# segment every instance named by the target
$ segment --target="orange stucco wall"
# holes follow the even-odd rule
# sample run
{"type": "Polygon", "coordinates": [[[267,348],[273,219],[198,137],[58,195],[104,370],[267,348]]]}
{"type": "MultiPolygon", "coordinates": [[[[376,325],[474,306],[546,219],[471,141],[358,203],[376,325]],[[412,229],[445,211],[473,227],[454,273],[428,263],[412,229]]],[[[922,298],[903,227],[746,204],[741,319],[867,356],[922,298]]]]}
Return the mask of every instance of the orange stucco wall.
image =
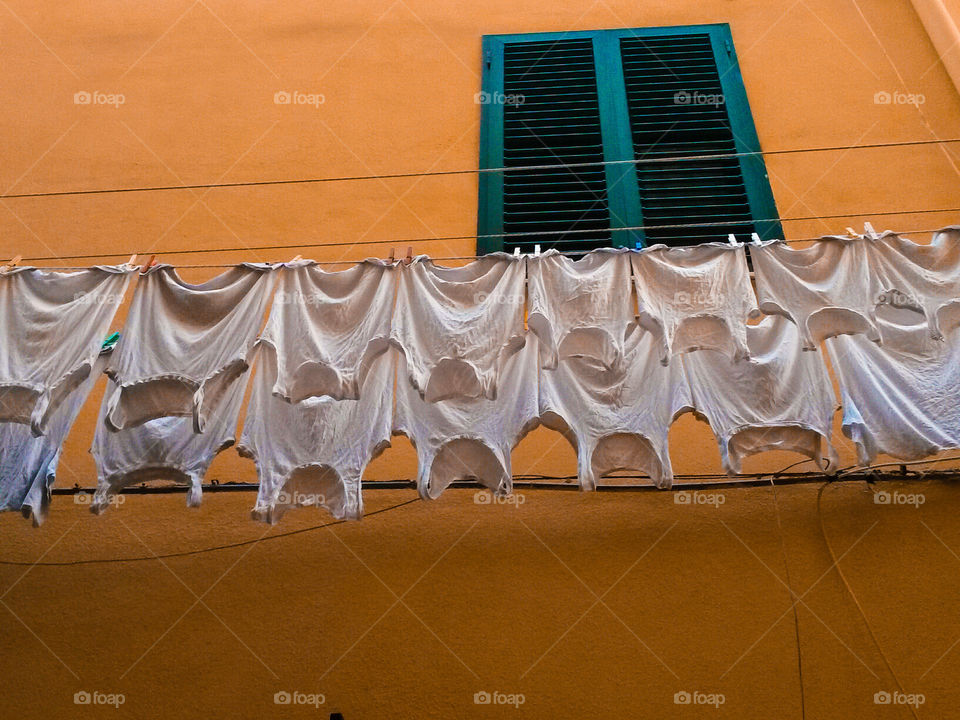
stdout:
{"type": "MultiPolygon", "coordinates": [[[[575,711],[605,717],[679,713],[671,694],[684,689],[726,688],[730,717],[799,715],[794,627],[784,619],[734,673],[718,676],[789,603],[785,588],[713,516],[682,514],[667,494],[551,495],[539,490],[515,516],[495,509],[481,516],[464,491],[453,491],[433,505],[414,505],[360,524],[272,542],[268,549],[207,554],[192,560],[33,570],[2,598],[2,667],[11,703],[25,714],[73,716],[78,710],[66,697],[82,687],[129,693],[121,714],[146,717],[159,712],[260,717],[277,709],[268,696],[283,688],[322,692],[352,717],[459,717],[510,712],[471,704],[473,691],[526,692],[525,715],[544,718],[575,711]],[[676,519],[670,551],[631,573],[612,612],[597,604],[535,671],[516,679],[585,609],[623,572],[676,519]],[[366,635],[369,626],[417,579],[475,521],[476,529],[366,635]],[[236,560],[225,580],[168,632],[166,628],[236,560]],[[683,671],[680,683],[643,649],[645,642],[683,671]],[[124,669],[146,650],[145,660],[123,677],[124,669]],[[346,659],[327,675],[320,674],[344,652],[346,659]]],[[[14,0],[0,4],[0,136],[4,138],[0,194],[414,172],[477,167],[481,41],[482,34],[730,22],[760,141],[766,150],[948,138],[960,135],[960,98],[909,0],[595,2],[431,2],[416,0],[262,4],[191,0],[154,5],[89,2],[80,7],[14,0]],[[323,95],[317,105],[277,105],[273,95],[281,91],[323,95]],[[75,104],[78,91],[123,96],[122,104],[75,104]],[[922,95],[923,103],[876,104],[877,92],[922,95]]],[[[393,180],[0,200],[0,258],[104,254],[113,263],[139,251],[173,263],[221,263],[309,256],[328,261],[386,254],[389,246],[361,244],[366,240],[417,238],[468,235],[475,231],[477,183],[472,174],[393,180]],[[217,248],[286,245],[288,250],[218,252],[217,248]],[[298,243],[354,243],[325,249],[293,247],[298,243]]],[[[854,214],[838,220],[784,222],[788,239],[834,233],[871,219],[877,229],[922,230],[956,222],[956,212],[871,218],[873,212],[960,207],[960,144],[772,156],[766,161],[781,217],[854,214]]],[[[187,514],[179,497],[137,497],[97,520],[62,497],[41,532],[11,514],[0,517],[0,559],[34,560],[54,545],[47,560],[172,552],[255,538],[265,531],[246,519],[251,495],[219,495],[187,514]]],[[[817,615],[800,613],[801,646],[814,660],[811,683],[822,694],[808,716],[847,714],[891,681],[874,679],[852,655],[874,652],[858,615],[833,574],[820,584],[817,615]]],[[[888,599],[873,574],[915,573],[901,548],[916,540],[951,575],[954,560],[906,515],[893,519],[875,546],[894,554],[892,565],[858,553],[860,589],[878,603],[888,599]]],[[[721,516],[778,575],[784,569],[770,491],[734,491],[721,516]]],[[[794,515],[784,529],[793,581],[807,586],[829,567],[808,488],[784,491],[794,515]]],[[[670,431],[674,470],[679,474],[718,472],[719,456],[710,428],[686,415],[670,431]]],[[[573,474],[574,454],[558,435],[542,429],[531,434],[514,453],[515,473],[573,474]]],[[[102,380],[67,442],[58,483],[91,486],[95,475],[88,449],[102,380]]],[[[863,487],[835,492],[831,520],[839,547],[856,538],[863,487]]],[[[369,468],[368,479],[412,478],[416,459],[403,439],[369,468]]],[[[895,617],[876,617],[891,633],[902,631],[922,590],[898,575],[895,617]]],[[[957,701],[946,681],[958,663],[949,656],[919,684],[946,707],[957,701]]],[[[938,648],[925,629],[913,640],[890,641],[899,669],[938,648]]],[[[252,481],[253,465],[229,450],[216,461],[209,478],[252,481]]],[[[473,242],[420,241],[414,250],[442,257],[473,254],[473,242]]],[[[922,575],[933,605],[956,595],[950,578],[922,575]]],[[[799,458],[774,452],[746,462],[745,471],[776,470],[799,458]]],[[[370,510],[410,496],[379,491],[367,495],[370,510]]],[[[4,593],[26,569],[0,565],[4,593]]],[[[308,510],[290,515],[289,527],[306,527],[319,516],[308,510]]],[[[941,512],[958,500],[949,486],[936,486],[941,512]]],[[[836,435],[845,465],[856,460],[847,441],[836,435]]],[[[882,659],[863,660],[879,675],[882,659]]],[[[216,271],[185,272],[195,280],[216,271]]]]}

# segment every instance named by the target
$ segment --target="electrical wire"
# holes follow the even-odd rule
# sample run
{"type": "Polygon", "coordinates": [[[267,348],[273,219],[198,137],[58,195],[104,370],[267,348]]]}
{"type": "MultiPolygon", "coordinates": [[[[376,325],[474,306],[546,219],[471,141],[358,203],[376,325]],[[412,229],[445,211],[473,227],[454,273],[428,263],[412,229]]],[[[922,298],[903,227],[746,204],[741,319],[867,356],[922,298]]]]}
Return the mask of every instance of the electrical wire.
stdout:
{"type": "Polygon", "coordinates": [[[805,697],[801,645],[800,641],[799,618],[797,608],[797,597],[792,584],[789,567],[779,508],[776,486],[773,475],[769,480],[773,493],[774,505],[782,558],[784,566],[787,587],[791,600],[791,605],[794,621],[799,685],[801,705],[801,720],[805,720],[805,697]]]}
{"type": "MultiPolygon", "coordinates": [[[[834,552],[826,533],[821,504],[821,500],[824,489],[832,482],[828,481],[819,488],[817,495],[816,508],[823,540],[832,561],[832,567],[835,568],[842,582],[860,614],[874,644],[889,672],[901,692],[905,694],[904,688],[882,648],[862,606],[840,566],[838,558],[834,552]]],[[[911,704],[907,703],[908,708],[916,720],[920,720],[917,711],[911,704]]]]}
{"type": "Polygon", "coordinates": [[[267,186],[276,185],[313,184],[337,182],[396,179],[509,172],[579,168],[624,164],[633,165],[682,161],[729,159],[753,156],[772,156],[814,152],[824,152],[954,143],[960,142],[960,138],[949,138],[839,146],[827,146],[766,151],[749,151],[729,153],[658,157],[645,157],[632,159],[561,164],[549,164],[488,168],[480,168],[434,171],[418,173],[411,172],[371,175],[254,181],[241,181],[230,183],[216,183],[59,191],[0,195],[0,199],[14,199],[164,191],[267,186]]]}
{"type": "MultiPolygon", "coordinates": [[[[306,533],[346,523],[346,519],[331,522],[267,536],[259,538],[194,550],[154,555],[137,556],[122,558],[85,559],[66,561],[34,562],[0,560],[0,565],[39,567],[61,567],[83,565],[149,561],[192,556],[218,551],[237,548],[306,533]]],[[[365,518],[385,513],[419,501],[418,497],[382,509],[366,513],[365,518]]]]}

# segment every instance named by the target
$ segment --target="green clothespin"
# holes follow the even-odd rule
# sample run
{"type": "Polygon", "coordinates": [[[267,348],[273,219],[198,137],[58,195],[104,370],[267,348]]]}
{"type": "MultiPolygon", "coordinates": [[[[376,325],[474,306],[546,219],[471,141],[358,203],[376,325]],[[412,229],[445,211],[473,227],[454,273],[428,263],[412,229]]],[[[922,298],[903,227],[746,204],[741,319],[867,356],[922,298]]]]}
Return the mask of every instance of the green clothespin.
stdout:
{"type": "Polygon", "coordinates": [[[103,342],[101,348],[101,353],[111,352],[120,338],[120,331],[115,331],[106,338],[103,342]]]}

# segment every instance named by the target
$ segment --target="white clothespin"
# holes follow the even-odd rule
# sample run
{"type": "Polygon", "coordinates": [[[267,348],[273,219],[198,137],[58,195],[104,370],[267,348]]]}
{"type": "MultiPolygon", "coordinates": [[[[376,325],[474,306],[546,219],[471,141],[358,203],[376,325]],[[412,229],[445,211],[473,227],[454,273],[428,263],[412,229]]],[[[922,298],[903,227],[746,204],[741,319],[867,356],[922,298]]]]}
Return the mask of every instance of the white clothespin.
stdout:
{"type": "Polygon", "coordinates": [[[302,255],[298,254],[291,259],[290,263],[295,263],[302,260],[302,255]]]}
{"type": "Polygon", "coordinates": [[[865,221],[864,226],[866,236],[873,240],[879,239],[879,237],[871,223],[865,221]]]}
{"type": "Polygon", "coordinates": [[[520,255],[520,250],[519,246],[518,246],[514,248],[513,255],[515,257],[519,257],[520,255]]]}
{"type": "Polygon", "coordinates": [[[762,245],[762,242],[758,234],[755,232],[751,234],[751,243],[756,246],[762,245]]]}
{"type": "Polygon", "coordinates": [[[736,238],[734,234],[730,233],[727,238],[730,245],[735,247],[739,245],[739,243],[736,238]]]}
{"type": "Polygon", "coordinates": [[[541,253],[541,247],[539,244],[535,244],[534,249],[534,256],[536,257],[540,255],[541,253]]]}
{"type": "Polygon", "coordinates": [[[853,228],[849,227],[845,228],[845,229],[848,235],[854,237],[859,236],[859,232],[858,234],[853,228]]]}

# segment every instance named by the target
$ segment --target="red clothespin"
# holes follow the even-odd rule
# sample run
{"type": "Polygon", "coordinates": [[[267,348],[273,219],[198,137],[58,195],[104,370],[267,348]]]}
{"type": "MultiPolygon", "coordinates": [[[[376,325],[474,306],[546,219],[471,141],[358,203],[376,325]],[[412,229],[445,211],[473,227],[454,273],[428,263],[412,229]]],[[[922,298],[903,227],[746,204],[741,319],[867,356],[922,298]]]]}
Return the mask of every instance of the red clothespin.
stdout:
{"type": "Polygon", "coordinates": [[[406,252],[405,258],[401,261],[404,265],[408,265],[412,262],[413,258],[412,251],[412,246],[408,246],[406,252]]]}
{"type": "Polygon", "coordinates": [[[18,255],[13,258],[7,263],[0,267],[0,272],[6,272],[10,269],[16,267],[22,259],[22,255],[18,255]]]}
{"type": "Polygon", "coordinates": [[[156,255],[151,255],[147,261],[143,265],[140,270],[141,274],[145,273],[152,267],[157,264],[156,261],[156,255]]]}
{"type": "Polygon", "coordinates": [[[391,264],[395,262],[395,248],[391,248],[389,252],[388,259],[391,264]]]}

